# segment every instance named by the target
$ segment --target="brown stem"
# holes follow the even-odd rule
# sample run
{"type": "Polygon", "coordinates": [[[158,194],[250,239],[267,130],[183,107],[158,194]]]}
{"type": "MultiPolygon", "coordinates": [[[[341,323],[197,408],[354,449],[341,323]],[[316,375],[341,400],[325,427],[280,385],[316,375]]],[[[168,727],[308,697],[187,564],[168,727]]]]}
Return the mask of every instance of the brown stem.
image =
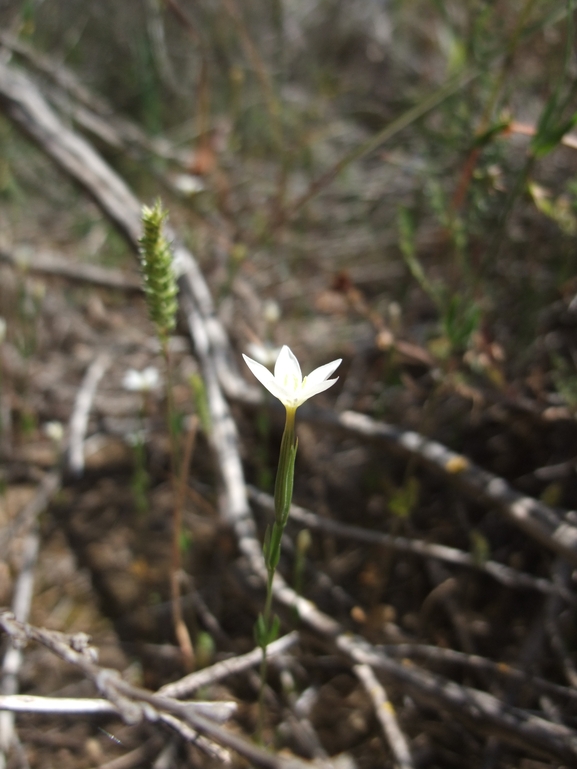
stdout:
{"type": "Polygon", "coordinates": [[[171,482],[173,489],[174,500],[173,517],[173,533],[171,559],[170,588],[173,623],[177,641],[184,659],[185,668],[190,671],[194,666],[194,651],[190,636],[183,618],[180,597],[180,580],[181,564],[180,539],[182,524],[182,513],[185,490],[186,478],[196,434],[197,421],[193,420],[186,440],[185,451],[178,480],[177,475],[179,465],[178,448],[178,441],[175,428],[175,406],[172,388],[171,364],[168,346],[168,339],[164,336],[161,340],[162,353],[165,361],[166,371],[167,401],[167,413],[170,441],[171,471],[171,482]]]}

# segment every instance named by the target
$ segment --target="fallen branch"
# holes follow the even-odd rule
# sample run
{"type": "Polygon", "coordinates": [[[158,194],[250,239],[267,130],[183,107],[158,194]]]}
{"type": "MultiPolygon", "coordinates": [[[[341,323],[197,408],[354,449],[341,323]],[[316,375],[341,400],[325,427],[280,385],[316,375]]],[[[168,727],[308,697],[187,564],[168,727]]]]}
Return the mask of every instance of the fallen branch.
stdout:
{"type": "Polygon", "coordinates": [[[371,701],[387,742],[394,756],[396,769],[414,769],[414,765],[406,737],[399,726],[394,708],[387,695],[385,688],[376,678],[370,666],[361,664],[352,667],[355,673],[361,682],[371,701]]]}
{"type": "MultiPolygon", "coordinates": [[[[416,457],[429,467],[452,479],[458,487],[472,497],[497,508],[512,522],[532,538],[552,551],[561,555],[573,565],[577,565],[577,528],[546,504],[518,492],[503,479],[479,467],[463,456],[434,441],[415,432],[378,421],[358,412],[346,411],[339,414],[323,410],[306,409],[306,415],[310,421],[340,427],[351,433],[382,442],[391,450],[406,457],[416,457]]],[[[565,513],[566,517],[573,514],[565,513]]]]}
{"type": "Polygon", "coordinates": [[[105,373],[111,362],[110,357],[105,353],[99,353],[88,367],[76,397],[73,411],[70,422],[68,441],[68,470],[75,476],[82,475],[84,468],[84,444],[90,411],[99,381],[105,373]]]}
{"type": "Polygon", "coordinates": [[[2,31],[0,37],[0,45],[18,56],[37,72],[48,78],[56,87],[52,98],[70,111],[82,126],[112,146],[118,148],[130,149],[137,148],[142,152],[146,152],[187,167],[189,158],[186,151],[174,149],[169,142],[161,138],[148,136],[140,127],[129,120],[118,116],[110,104],[100,96],[89,90],[66,65],[40,53],[22,40],[2,31]]]}
{"type": "MultiPolygon", "coordinates": [[[[12,603],[14,616],[23,622],[27,620],[30,611],[33,591],[34,571],[39,550],[40,538],[36,527],[26,535],[23,543],[22,562],[19,575],[16,581],[12,603]]],[[[7,649],[3,659],[0,674],[0,695],[15,695],[19,688],[19,675],[23,660],[22,653],[19,648],[12,646],[7,649]]],[[[0,758],[6,755],[17,740],[14,717],[12,713],[6,712],[0,712],[0,758]]]]}
{"type": "MultiPolygon", "coordinates": [[[[543,578],[538,578],[494,561],[481,562],[470,554],[456,548],[393,535],[356,526],[341,523],[328,518],[323,518],[302,507],[292,504],[290,510],[290,518],[310,528],[324,531],[347,540],[354,540],[428,558],[432,558],[481,571],[489,575],[502,584],[511,587],[537,590],[545,594],[559,594],[570,604],[575,604],[577,600],[574,594],[565,587],[543,578]]],[[[274,500],[272,496],[248,485],[249,498],[265,509],[274,511],[274,500]]]]}
{"type": "MultiPolygon", "coordinates": [[[[117,671],[102,668],[95,664],[96,650],[89,645],[87,636],[81,633],[71,636],[39,628],[17,621],[10,612],[4,611],[0,613],[0,626],[19,646],[31,640],[41,643],[62,659],[78,668],[97,688],[104,697],[112,704],[127,723],[139,723],[143,718],[155,723],[162,714],[167,714],[221,745],[234,750],[256,765],[268,769],[311,769],[311,764],[295,758],[291,759],[273,755],[220,726],[202,710],[207,703],[183,702],[133,686],[122,680],[117,671]]],[[[210,709],[223,706],[230,716],[230,703],[208,703],[210,709]]],[[[163,718],[169,724],[172,719],[163,718]]]]}
{"type": "MultiPolygon", "coordinates": [[[[260,663],[262,659],[262,649],[257,648],[246,654],[223,660],[209,667],[190,674],[177,681],[161,687],[158,693],[168,697],[182,698],[203,687],[210,685],[227,677],[241,672],[260,663]]],[[[293,632],[268,645],[266,656],[270,658],[285,652],[298,641],[298,633],[293,632]]]]}
{"type": "Polygon", "coordinates": [[[12,521],[0,531],[0,558],[5,558],[8,546],[14,539],[22,535],[33,527],[38,517],[53,499],[61,487],[61,475],[59,471],[51,471],[44,475],[33,498],[21,509],[13,521],[12,521]]]}
{"type": "Polygon", "coordinates": [[[404,658],[418,658],[431,662],[439,662],[444,664],[455,665],[482,671],[517,682],[534,690],[543,692],[559,698],[568,699],[577,702],[577,689],[552,683],[543,678],[526,673],[504,662],[497,662],[478,655],[469,654],[451,649],[423,644],[401,643],[380,645],[376,648],[389,656],[404,658]]]}
{"type": "Polygon", "coordinates": [[[15,268],[30,272],[59,277],[76,282],[93,284],[105,288],[110,288],[130,292],[142,293],[142,280],[137,276],[132,276],[120,270],[89,264],[79,263],[52,253],[35,250],[33,257],[23,257],[4,250],[0,250],[0,261],[5,262],[15,268]]]}

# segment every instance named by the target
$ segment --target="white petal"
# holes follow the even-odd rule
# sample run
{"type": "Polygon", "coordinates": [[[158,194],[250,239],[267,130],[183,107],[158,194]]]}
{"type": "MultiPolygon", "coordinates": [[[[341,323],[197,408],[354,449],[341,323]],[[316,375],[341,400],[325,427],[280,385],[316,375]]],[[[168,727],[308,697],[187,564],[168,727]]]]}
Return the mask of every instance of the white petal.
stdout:
{"type": "Polygon", "coordinates": [[[145,389],[153,389],[157,387],[160,381],[160,377],[158,369],[152,366],[145,368],[142,372],[142,384],[145,389]]]}
{"type": "Polygon", "coordinates": [[[334,383],[338,381],[338,377],[333,379],[328,380],[311,385],[308,381],[303,389],[302,398],[300,401],[299,405],[310,398],[317,394],[326,390],[331,387],[334,383]]]}
{"type": "Polygon", "coordinates": [[[327,379],[338,367],[341,363],[343,359],[338,359],[315,369],[306,378],[306,385],[315,385],[327,379]]]}
{"type": "Polygon", "coordinates": [[[291,396],[276,380],[272,373],[263,365],[243,354],[243,358],[254,375],[259,381],[271,394],[279,399],[282,403],[286,405],[287,400],[291,401],[291,396]]]}
{"type": "Polygon", "coordinates": [[[295,399],[295,393],[286,389],[274,379],[270,384],[266,385],[269,392],[281,401],[282,404],[286,406],[292,406],[295,399]]]}
{"type": "Polygon", "coordinates": [[[274,383],[274,378],[272,373],[264,366],[260,363],[243,354],[243,358],[255,377],[268,389],[271,382],[274,383]]]}
{"type": "Polygon", "coordinates": [[[298,382],[302,382],[302,372],[298,360],[287,345],[284,345],[277,359],[274,370],[274,375],[277,380],[282,382],[286,379],[293,382],[296,378],[298,382]]]}
{"type": "Polygon", "coordinates": [[[124,375],[122,383],[124,388],[129,391],[140,391],[142,384],[142,377],[140,373],[134,369],[130,369],[124,375]]]}

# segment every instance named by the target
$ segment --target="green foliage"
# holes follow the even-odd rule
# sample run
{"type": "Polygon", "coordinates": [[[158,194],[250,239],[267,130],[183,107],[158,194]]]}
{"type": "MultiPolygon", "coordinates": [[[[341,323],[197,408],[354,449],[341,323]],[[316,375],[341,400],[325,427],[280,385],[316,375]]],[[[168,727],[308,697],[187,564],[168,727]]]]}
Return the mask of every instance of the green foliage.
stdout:
{"type": "Polygon", "coordinates": [[[178,290],[174,273],[171,250],[167,241],[162,232],[163,223],[167,216],[167,212],[163,210],[161,202],[157,200],[152,208],[144,206],[142,211],[143,234],[140,241],[141,249],[141,264],[146,298],[151,319],[155,325],[160,338],[165,340],[176,325],[177,298],[178,290]]]}
{"type": "Polygon", "coordinates": [[[481,532],[476,529],[472,529],[469,535],[470,541],[470,548],[473,559],[477,565],[481,566],[489,560],[491,556],[491,550],[489,541],[481,532]]]}
{"type": "Polygon", "coordinates": [[[179,549],[182,555],[188,554],[191,550],[193,543],[193,537],[191,532],[184,529],[180,531],[179,538],[179,549]]]}
{"type": "Polygon", "coordinates": [[[212,636],[207,631],[201,631],[197,634],[195,646],[195,654],[196,664],[199,669],[206,667],[212,663],[216,648],[216,644],[212,636]]]}
{"type": "Polygon", "coordinates": [[[296,594],[302,594],[307,554],[312,544],[312,538],[309,529],[302,529],[297,536],[296,540],[295,557],[293,583],[296,594]]]}
{"type": "Polygon", "coordinates": [[[575,236],[577,233],[577,217],[573,208],[570,197],[564,194],[560,195],[556,198],[552,197],[549,191],[535,182],[531,181],[528,184],[528,191],[535,205],[540,212],[556,223],[563,232],[569,236],[575,236]]]}
{"type": "MultiPolygon", "coordinates": [[[[440,325],[443,336],[432,345],[432,350],[439,358],[444,358],[454,352],[459,353],[466,349],[473,334],[478,328],[481,318],[481,308],[470,298],[469,291],[455,292],[449,287],[440,282],[434,283],[428,278],[422,265],[417,256],[415,238],[415,226],[407,209],[400,209],[398,218],[399,242],[402,255],[411,273],[423,290],[435,304],[440,315],[440,325]]],[[[460,247],[462,245],[461,228],[456,228],[455,240],[460,247]]]]}
{"type": "Polygon", "coordinates": [[[567,5],[567,32],[566,36],[565,57],[562,70],[559,76],[555,87],[548,100],[542,112],[537,126],[537,130],[531,142],[531,152],[534,158],[540,159],[546,156],[558,146],[563,138],[577,123],[577,113],[572,109],[577,89],[577,84],[574,75],[571,71],[573,51],[574,34],[573,17],[574,1],[568,0],[567,5]]]}
{"type": "Polygon", "coordinates": [[[131,482],[131,488],[137,510],[141,515],[149,512],[149,505],[150,476],[146,466],[146,454],[143,430],[139,430],[134,436],[132,443],[134,455],[134,467],[131,482]]]}
{"type": "Polygon", "coordinates": [[[269,623],[266,621],[264,615],[260,613],[255,624],[254,632],[255,642],[260,648],[264,649],[278,638],[280,630],[280,620],[277,615],[273,616],[269,623]]]}
{"type": "Polygon", "coordinates": [[[551,375],[557,391],[563,398],[568,407],[573,411],[577,410],[577,372],[574,365],[572,365],[564,358],[557,354],[552,354],[553,369],[551,375]]]}
{"type": "Polygon", "coordinates": [[[393,490],[388,502],[388,508],[397,518],[409,518],[414,510],[418,505],[420,493],[420,484],[417,478],[411,475],[405,481],[403,485],[393,490]]]}
{"type": "Polygon", "coordinates": [[[196,412],[200,421],[200,425],[205,435],[209,436],[212,430],[212,426],[207,394],[203,378],[199,373],[194,373],[189,377],[189,382],[194,403],[196,408],[196,412]]]}
{"type": "Polygon", "coordinates": [[[274,473],[270,466],[270,454],[268,440],[269,442],[271,422],[268,410],[264,409],[260,409],[257,413],[256,418],[256,427],[258,435],[258,442],[254,452],[254,460],[257,466],[258,480],[258,487],[267,492],[273,488],[274,478],[274,473]]]}

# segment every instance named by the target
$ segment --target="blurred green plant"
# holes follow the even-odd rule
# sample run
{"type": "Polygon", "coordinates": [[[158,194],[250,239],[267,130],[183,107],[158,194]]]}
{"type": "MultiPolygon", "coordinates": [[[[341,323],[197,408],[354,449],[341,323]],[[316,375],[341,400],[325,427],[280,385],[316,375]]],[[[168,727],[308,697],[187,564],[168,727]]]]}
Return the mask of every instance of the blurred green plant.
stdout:
{"type": "Polygon", "coordinates": [[[179,443],[182,421],[177,411],[174,399],[171,361],[169,345],[169,336],[176,326],[177,298],[178,289],[174,272],[172,252],[163,231],[163,226],[167,213],[158,199],[152,208],[143,206],[142,213],[141,263],[145,293],[150,317],[155,327],[165,364],[166,406],[166,419],[169,432],[171,461],[171,479],[174,495],[172,553],[171,573],[170,577],[172,613],[175,633],[187,667],[191,668],[194,663],[194,650],[187,627],[184,621],[180,597],[181,548],[183,491],[196,429],[194,421],[188,436],[189,440],[181,462],[179,443]]]}
{"type": "Polygon", "coordinates": [[[189,383],[193,401],[195,405],[201,428],[206,436],[210,436],[212,431],[212,425],[208,400],[205,384],[202,376],[198,373],[194,373],[189,378],[189,383]]]}
{"type": "Polygon", "coordinates": [[[481,566],[489,560],[491,556],[491,552],[490,543],[483,533],[477,529],[473,529],[469,532],[470,548],[471,554],[476,565],[481,566]]]}
{"type": "Polygon", "coordinates": [[[195,644],[195,656],[198,668],[202,668],[206,667],[212,663],[216,649],[216,645],[212,636],[207,631],[199,631],[197,634],[195,644]]]}
{"type": "Polygon", "coordinates": [[[418,478],[413,475],[409,475],[401,486],[392,489],[389,493],[387,504],[390,511],[394,516],[400,519],[408,519],[411,515],[418,505],[420,496],[420,484],[418,478]]]}
{"type": "Polygon", "coordinates": [[[297,594],[301,595],[303,591],[304,579],[307,555],[312,545],[312,538],[309,529],[301,529],[297,536],[295,546],[295,556],[293,581],[294,589],[297,594]]]}
{"type": "Polygon", "coordinates": [[[577,372],[576,367],[562,356],[554,352],[551,356],[552,367],[551,377],[557,391],[561,396],[571,411],[577,411],[577,372]]]}
{"type": "Polygon", "coordinates": [[[145,442],[143,432],[144,431],[140,430],[134,433],[130,442],[133,450],[134,462],[134,467],[131,482],[131,488],[136,508],[139,514],[146,514],[149,510],[149,494],[151,482],[147,467],[145,442]]]}
{"type": "MultiPolygon", "coordinates": [[[[471,287],[464,282],[458,290],[450,287],[439,280],[435,282],[430,280],[417,256],[415,225],[407,209],[401,208],[398,215],[399,244],[402,255],[413,277],[436,306],[440,319],[441,337],[430,344],[431,350],[441,361],[453,354],[462,354],[467,348],[472,336],[479,326],[481,319],[481,309],[471,296],[471,287]]],[[[453,221],[451,225],[456,245],[460,251],[464,246],[465,237],[461,225],[453,221]]]]}

